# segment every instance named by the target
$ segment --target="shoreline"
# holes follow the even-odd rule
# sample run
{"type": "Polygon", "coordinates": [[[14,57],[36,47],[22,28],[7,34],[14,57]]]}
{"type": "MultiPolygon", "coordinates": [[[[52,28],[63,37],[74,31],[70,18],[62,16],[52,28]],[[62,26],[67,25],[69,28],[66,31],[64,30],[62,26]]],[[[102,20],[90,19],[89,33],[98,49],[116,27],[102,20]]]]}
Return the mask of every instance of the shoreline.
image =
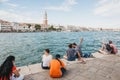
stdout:
{"type": "Polygon", "coordinates": [[[26,32],[0,32],[1,33],[42,33],[49,32],[47,33],[52,32],[120,32],[120,31],[35,31],[31,32],[33,31],[30,31],[26,32]]]}

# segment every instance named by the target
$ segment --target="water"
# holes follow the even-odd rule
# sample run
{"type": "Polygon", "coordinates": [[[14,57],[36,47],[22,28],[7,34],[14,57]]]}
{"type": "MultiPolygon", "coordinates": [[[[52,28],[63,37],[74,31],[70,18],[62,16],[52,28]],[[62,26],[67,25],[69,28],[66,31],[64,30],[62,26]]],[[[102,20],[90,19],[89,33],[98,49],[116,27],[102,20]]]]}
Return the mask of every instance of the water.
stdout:
{"type": "Polygon", "coordinates": [[[120,50],[120,36],[119,38],[120,32],[40,32],[38,33],[0,33],[0,65],[3,62],[8,55],[14,55],[16,58],[16,65],[19,66],[27,65],[39,62],[41,62],[41,56],[43,53],[44,49],[49,48],[51,52],[51,54],[56,55],[54,54],[60,53],[58,54],[64,55],[66,50],[69,43],[73,43],[74,42],[79,43],[79,38],[81,37],[85,38],[84,39],[82,47],[83,53],[92,53],[97,51],[101,46],[101,42],[104,41],[112,40],[120,50]]]}

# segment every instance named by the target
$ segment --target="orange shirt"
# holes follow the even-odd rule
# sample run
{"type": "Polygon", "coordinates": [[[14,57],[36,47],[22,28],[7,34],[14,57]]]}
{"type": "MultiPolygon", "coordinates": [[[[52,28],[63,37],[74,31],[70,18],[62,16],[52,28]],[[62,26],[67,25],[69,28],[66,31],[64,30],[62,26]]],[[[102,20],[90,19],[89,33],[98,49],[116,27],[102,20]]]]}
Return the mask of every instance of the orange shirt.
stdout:
{"type": "Polygon", "coordinates": [[[50,76],[54,78],[58,78],[62,76],[61,67],[64,67],[65,68],[65,64],[61,61],[61,64],[60,63],[57,59],[54,59],[50,62],[50,76]],[[62,65],[61,65],[62,64],[62,65]]]}
{"type": "MultiPolygon", "coordinates": [[[[17,70],[16,66],[13,66],[12,71],[12,73],[17,70]]],[[[5,76],[4,80],[7,80],[5,76]]],[[[1,77],[0,80],[2,80],[1,77]]],[[[10,74],[10,76],[11,76],[11,75],[10,74]]]]}

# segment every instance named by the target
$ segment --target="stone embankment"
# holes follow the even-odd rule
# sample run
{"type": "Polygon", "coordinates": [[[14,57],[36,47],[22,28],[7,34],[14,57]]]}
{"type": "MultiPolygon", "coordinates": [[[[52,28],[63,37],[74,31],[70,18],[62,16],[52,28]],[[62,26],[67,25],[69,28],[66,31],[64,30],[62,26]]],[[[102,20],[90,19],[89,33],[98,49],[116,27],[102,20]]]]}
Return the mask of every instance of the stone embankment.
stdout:
{"type": "Polygon", "coordinates": [[[95,58],[88,58],[86,59],[87,63],[85,64],[83,64],[77,61],[74,61],[70,62],[63,59],[62,59],[65,63],[67,67],[67,72],[65,76],[61,78],[56,79],[50,78],[49,74],[49,70],[44,70],[41,68],[41,64],[40,63],[26,66],[19,67],[21,70],[21,74],[25,75],[25,80],[74,80],[72,79],[77,80],[120,80],[120,56],[118,55],[106,55],[96,52],[95,54],[94,52],[92,56],[95,58]]]}

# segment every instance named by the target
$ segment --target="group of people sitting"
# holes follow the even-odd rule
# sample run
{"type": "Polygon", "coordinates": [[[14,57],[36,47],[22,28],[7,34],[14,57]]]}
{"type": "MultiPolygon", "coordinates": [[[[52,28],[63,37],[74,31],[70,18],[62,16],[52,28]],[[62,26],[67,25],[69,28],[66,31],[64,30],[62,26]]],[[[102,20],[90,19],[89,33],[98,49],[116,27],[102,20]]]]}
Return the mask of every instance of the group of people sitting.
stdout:
{"type": "MultiPolygon", "coordinates": [[[[52,55],[48,52],[50,52],[49,49],[45,49],[44,55],[42,57],[42,64],[41,65],[42,69],[50,69],[50,76],[53,78],[59,78],[63,76],[66,71],[66,67],[63,61],[61,60],[60,59],[60,55],[58,54],[56,54],[55,59],[52,59],[52,55]]],[[[17,69],[14,63],[15,63],[15,57],[11,55],[10,56],[9,55],[0,67],[0,80],[24,80],[24,76],[19,73],[20,71],[20,69],[17,69]]]]}
{"type": "MultiPolygon", "coordinates": [[[[66,67],[63,61],[61,60],[60,59],[61,56],[58,54],[56,54],[54,60],[53,58],[51,54],[50,55],[50,51],[49,49],[45,49],[44,52],[43,56],[42,57],[42,61],[41,65],[42,69],[49,69],[50,71],[50,76],[53,78],[59,78],[63,76],[66,71],[66,67]]],[[[1,66],[0,67],[0,80],[23,80],[24,78],[24,76],[20,75],[20,69],[17,70],[17,69],[14,63],[15,63],[15,57],[13,56],[8,56],[1,66]]],[[[80,46],[82,42],[83,39],[80,40],[80,45],[75,44],[77,43],[69,44],[68,48],[69,47],[67,51],[66,50],[66,55],[63,57],[69,61],[73,61],[77,59],[76,58],[80,61],[82,61],[84,63],[86,62],[81,58],[82,56],[81,46],[80,46]]]]}
{"type": "Polygon", "coordinates": [[[80,42],[78,46],[76,43],[69,44],[68,46],[68,50],[66,51],[66,55],[63,57],[69,61],[75,61],[77,58],[79,62],[80,61],[83,63],[87,63],[81,58],[84,57],[81,49],[81,46],[83,39],[82,37],[80,40],[80,42]]]}
{"type": "MultiPolygon", "coordinates": [[[[44,54],[42,57],[42,62],[41,67],[44,69],[50,69],[50,76],[53,78],[59,78],[63,76],[66,71],[66,67],[63,61],[61,60],[60,59],[60,55],[58,54],[56,54],[55,59],[52,59],[52,55],[50,54],[50,50],[49,49],[45,49],[44,54]]],[[[86,63],[86,61],[82,59],[81,42],[82,44],[83,38],[80,39],[80,43],[78,46],[76,43],[70,44],[68,46],[68,50],[66,51],[66,55],[64,56],[63,57],[69,61],[75,61],[77,58],[79,62],[80,61],[82,63],[86,63]]]]}
{"type": "Polygon", "coordinates": [[[63,61],[61,60],[60,59],[61,56],[58,54],[56,54],[54,59],[52,59],[52,55],[50,54],[50,50],[49,49],[45,49],[44,53],[42,57],[42,64],[41,65],[42,69],[50,69],[50,76],[53,78],[59,78],[63,76],[66,71],[66,67],[63,61]]]}
{"type": "MultiPolygon", "coordinates": [[[[58,54],[56,54],[54,60],[53,58],[51,54],[50,55],[50,51],[49,49],[45,49],[44,52],[43,56],[42,57],[42,61],[41,65],[42,69],[45,69],[50,70],[50,73],[49,73],[52,78],[58,78],[62,77],[65,73],[66,71],[66,67],[64,63],[60,58],[61,56],[58,54]]],[[[14,66],[15,58],[14,56],[8,56],[1,66],[0,67],[0,80],[23,80],[24,78],[24,76],[20,75],[19,71],[21,70],[19,68],[18,71],[15,65],[14,66]]],[[[87,63],[85,62],[87,61],[83,60],[82,56],[83,58],[83,54],[81,50],[81,44],[83,40],[83,38],[80,39],[80,43],[78,46],[76,43],[70,44],[67,46],[69,47],[66,52],[66,55],[64,56],[63,57],[69,61],[75,61],[76,59],[81,62],[83,63],[87,63]]],[[[109,41],[109,44],[107,44],[103,43],[102,48],[100,51],[102,53],[107,53],[105,52],[109,53],[116,54],[118,51],[114,44],[112,44],[112,41],[109,41]]]]}

